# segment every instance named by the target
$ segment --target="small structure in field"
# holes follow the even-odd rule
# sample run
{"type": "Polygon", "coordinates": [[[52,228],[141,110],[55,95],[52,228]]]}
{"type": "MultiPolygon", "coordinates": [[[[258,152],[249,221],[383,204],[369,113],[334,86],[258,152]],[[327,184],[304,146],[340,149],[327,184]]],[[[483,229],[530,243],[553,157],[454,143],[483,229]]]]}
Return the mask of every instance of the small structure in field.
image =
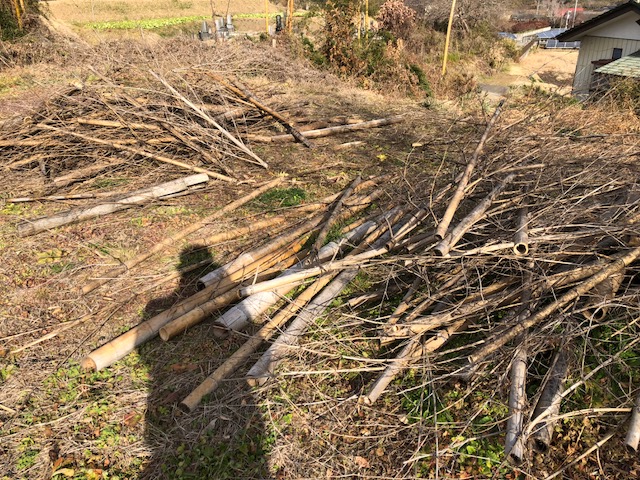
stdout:
{"type": "MultiPolygon", "coordinates": [[[[574,95],[581,96],[587,95],[596,88],[598,82],[595,73],[603,73],[600,69],[606,65],[634,54],[640,50],[640,5],[636,0],[631,0],[557,36],[557,40],[564,42],[580,41],[581,45],[574,78],[573,89],[574,95]]],[[[631,64],[637,65],[636,61],[631,64]]]]}

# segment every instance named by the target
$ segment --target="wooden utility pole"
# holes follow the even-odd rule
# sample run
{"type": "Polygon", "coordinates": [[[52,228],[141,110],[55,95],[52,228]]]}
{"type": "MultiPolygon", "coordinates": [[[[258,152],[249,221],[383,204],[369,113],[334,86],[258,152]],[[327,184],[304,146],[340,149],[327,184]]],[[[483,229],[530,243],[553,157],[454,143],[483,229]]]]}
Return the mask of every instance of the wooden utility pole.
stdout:
{"type": "Polygon", "coordinates": [[[369,5],[369,0],[365,0],[365,32],[367,32],[369,27],[369,17],[368,13],[369,5]]]}
{"type": "Polygon", "coordinates": [[[287,10],[286,25],[285,25],[287,33],[292,34],[293,22],[294,4],[294,0],[288,0],[287,6],[287,10]]]}
{"type": "Polygon", "coordinates": [[[452,0],[450,15],[448,25],[446,37],[444,54],[442,72],[443,77],[446,73],[446,69],[448,53],[449,46],[452,27],[453,20],[455,11],[456,0],[452,0]]]}

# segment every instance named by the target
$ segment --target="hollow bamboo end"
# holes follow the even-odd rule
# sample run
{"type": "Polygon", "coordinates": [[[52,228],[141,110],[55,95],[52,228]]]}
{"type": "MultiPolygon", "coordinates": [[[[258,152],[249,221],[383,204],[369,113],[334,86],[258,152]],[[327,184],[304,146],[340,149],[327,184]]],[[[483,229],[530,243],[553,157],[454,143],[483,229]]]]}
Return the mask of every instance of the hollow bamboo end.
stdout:
{"type": "Polygon", "coordinates": [[[170,330],[169,332],[166,327],[162,327],[159,331],[159,335],[160,337],[163,341],[167,341],[171,339],[172,337],[170,330]]]}
{"type": "Polygon", "coordinates": [[[178,404],[178,408],[183,412],[185,413],[189,413],[193,411],[195,407],[195,405],[187,398],[178,404]]]}
{"type": "Polygon", "coordinates": [[[196,287],[197,291],[201,291],[205,289],[206,288],[206,284],[200,280],[196,282],[196,287]]]}
{"type": "Polygon", "coordinates": [[[96,362],[90,357],[86,357],[81,360],[81,368],[88,370],[96,371],[98,370],[96,362]]]}
{"type": "Polygon", "coordinates": [[[517,243],[513,248],[514,254],[519,255],[527,255],[529,251],[529,249],[528,244],[522,243],[517,243]]]}
{"type": "Polygon", "coordinates": [[[595,308],[588,308],[583,312],[583,316],[588,320],[602,321],[605,317],[608,310],[606,307],[597,307],[595,308]]]}
{"type": "Polygon", "coordinates": [[[358,402],[360,404],[366,405],[369,406],[373,404],[373,402],[371,398],[367,395],[359,397],[358,402]]]}

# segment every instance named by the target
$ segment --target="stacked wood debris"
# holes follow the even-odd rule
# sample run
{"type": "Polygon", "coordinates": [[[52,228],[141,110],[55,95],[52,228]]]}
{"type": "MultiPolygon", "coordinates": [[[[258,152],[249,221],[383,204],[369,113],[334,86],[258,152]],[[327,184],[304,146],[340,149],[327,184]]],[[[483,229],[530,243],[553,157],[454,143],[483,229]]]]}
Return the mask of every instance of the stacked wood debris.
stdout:
{"type": "MultiPolygon", "coordinates": [[[[294,215],[281,215],[205,239],[205,245],[271,228],[271,239],[250,249],[200,279],[200,291],[98,348],[83,359],[83,367],[100,371],[158,335],[164,342],[212,317],[219,337],[253,329],[246,342],[179,403],[189,412],[242,366],[248,367],[247,382],[255,387],[277,377],[319,316],[337,319],[347,312],[365,320],[366,335],[380,345],[376,360],[379,372],[359,395],[360,403],[373,405],[408,368],[429,363],[444,376],[472,381],[487,372],[509,372],[511,385],[506,450],[515,462],[523,459],[528,443],[542,450],[548,448],[563,401],[605,366],[636,350],[638,336],[573,385],[565,385],[571,366],[580,361],[574,356],[575,344],[605,322],[616,326],[609,338],[633,333],[640,317],[638,278],[640,199],[637,167],[605,152],[591,164],[554,161],[552,145],[542,152],[539,140],[513,133],[518,122],[498,128],[499,106],[462,171],[448,182],[436,177],[432,184],[413,185],[407,178],[357,178],[341,193],[295,210],[294,215]],[[553,358],[539,392],[532,402],[526,395],[530,361],[542,352],[553,358]],[[369,291],[353,295],[338,309],[331,306],[362,271],[374,271],[381,281],[369,291]],[[386,185],[409,184],[410,195],[401,194],[386,185]],[[245,363],[268,344],[253,366],[245,363]],[[385,304],[372,315],[368,304],[385,304]]],[[[18,228],[21,236],[118,210],[149,199],[178,194],[210,178],[229,183],[254,182],[254,172],[269,165],[250,148],[251,143],[295,141],[312,148],[309,139],[397,122],[398,117],[302,132],[281,114],[277,105],[268,106],[239,84],[209,71],[193,68],[170,80],[150,71],[146,86],[128,87],[105,78],[98,83],[70,89],[25,122],[3,129],[0,144],[8,170],[39,169],[46,180],[43,199],[72,198],[59,191],[104,171],[130,166],[134,159],[171,165],[192,175],[143,191],[101,201],[109,206],[69,211],[52,218],[27,220],[18,228]],[[265,116],[281,125],[287,134],[268,135],[258,127],[265,116]]],[[[255,185],[254,190],[208,217],[158,242],[154,247],[108,271],[96,271],[80,292],[86,296],[182,239],[191,238],[199,229],[285,181],[280,178],[255,185]]],[[[634,408],[626,444],[635,451],[640,437],[640,421],[634,408]]],[[[632,412],[631,400],[611,407],[618,412],[632,412]]]]}
{"type": "MultiPolygon", "coordinates": [[[[522,460],[529,442],[540,450],[548,449],[563,401],[607,364],[618,361],[625,352],[637,351],[638,337],[625,344],[622,349],[571,386],[565,385],[569,369],[579,361],[574,354],[577,339],[586,338],[605,321],[618,326],[609,338],[632,332],[640,317],[638,277],[640,202],[640,190],[634,165],[607,158],[591,166],[557,162],[546,155],[543,163],[530,151],[505,162],[503,153],[490,157],[482,153],[500,114],[499,106],[464,169],[452,182],[413,192],[410,202],[391,201],[383,211],[368,208],[385,197],[381,186],[390,179],[355,180],[340,194],[325,200],[332,206],[306,210],[309,216],[304,221],[288,225],[278,236],[252,249],[200,279],[201,291],[93,351],[82,361],[85,368],[103,369],[156,335],[166,341],[205,320],[213,319],[219,337],[260,327],[179,404],[189,412],[268,342],[268,347],[245,375],[254,387],[276,377],[319,316],[339,317],[347,312],[365,319],[369,336],[381,345],[376,362],[384,364],[381,372],[359,395],[360,402],[373,405],[407,369],[427,362],[443,374],[470,381],[488,371],[508,372],[511,382],[506,450],[515,462],[522,460]],[[362,270],[378,272],[381,289],[350,296],[340,309],[328,308],[362,270]],[[544,352],[554,358],[537,396],[531,402],[526,393],[529,360],[544,352]],[[386,303],[389,314],[368,315],[367,304],[386,303]],[[327,232],[338,223],[341,233],[327,243],[327,232]]],[[[638,448],[638,412],[635,408],[626,443],[630,449],[638,448]]],[[[84,286],[87,294],[107,281],[103,280],[84,286]]],[[[631,404],[610,406],[616,411],[631,412],[631,404]]],[[[128,266],[101,276],[112,280],[128,266]]],[[[258,193],[274,186],[267,183],[258,193]]]]}

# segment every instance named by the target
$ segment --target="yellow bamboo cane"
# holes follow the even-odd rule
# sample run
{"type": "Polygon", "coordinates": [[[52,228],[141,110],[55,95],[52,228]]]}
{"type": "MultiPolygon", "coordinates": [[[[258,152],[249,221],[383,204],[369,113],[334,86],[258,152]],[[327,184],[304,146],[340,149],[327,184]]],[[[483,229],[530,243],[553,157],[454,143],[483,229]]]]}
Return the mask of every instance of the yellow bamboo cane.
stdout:
{"type": "Polygon", "coordinates": [[[448,25],[446,37],[444,54],[442,72],[442,76],[444,76],[446,72],[447,59],[452,27],[453,20],[455,11],[456,0],[452,0],[450,15],[448,25]]]}

